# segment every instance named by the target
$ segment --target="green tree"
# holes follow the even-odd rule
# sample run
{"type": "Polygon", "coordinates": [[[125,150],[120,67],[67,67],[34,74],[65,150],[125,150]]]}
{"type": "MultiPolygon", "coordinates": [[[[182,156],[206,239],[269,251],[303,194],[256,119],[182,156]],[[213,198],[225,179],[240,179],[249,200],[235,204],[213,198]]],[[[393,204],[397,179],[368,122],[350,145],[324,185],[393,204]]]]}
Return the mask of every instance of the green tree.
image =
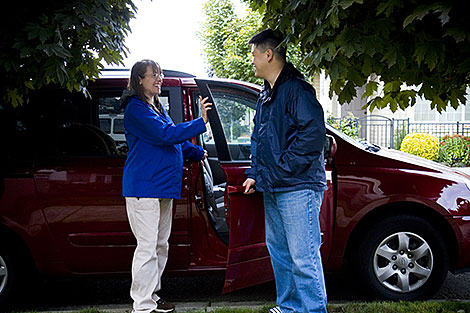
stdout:
{"type": "Polygon", "coordinates": [[[64,87],[71,91],[85,91],[87,80],[96,78],[103,67],[102,60],[109,64],[121,64],[128,51],[124,44],[124,39],[129,31],[129,22],[136,12],[136,8],[131,0],[77,0],[57,1],[47,0],[28,3],[18,1],[9,3],[9,14],[4,14],[0,27],[0,35],[2,39],[0,43],[0,93],[5,103],[9,103],[16,107],[27,99],[29,91],[52,84],[64,87]]]}
{"type": "Polygon", "coordinates": [[[359,138],[360,124],[359,126],[358,120],[350,111],[348,116],[343,116],[343,117],[339,119],[335,118],[331,115],[327,117],[327,123],[352,138],[357,139],[359,138]]]}
{"type": "MultiPolygon", "coordinates": [[[[249,39],[256,33],[260,26],[261,20],[261,16],[256,12],[249,11],[244,19],[239,18],[235,15],[233,4],[231,0],[209,0],[204,3],[203,9],[204,13],[204,21],[198,34],[202,43],[210,76],[214,75],[218,77],[242,80],[259,84],[263,82],[254,76],[253,67],[251,63],[251,48],[248,44],[249,39]]],[[[245,105],[231,101],[225,101],[221,97],[217,102],[217,107],[225,133],[229,141],[233,141],[242,134],[242,123],[246,117],[247,113],[247,109],[245,105]]]]}
{"type": "MultiPolygon", "coordinates": [[[[255,77],[252,64],[251,47],[248,43],[252,36],[262,29],[262,15],[258,12],[247,8],[246,17],[240,18],[235,14],[232,0],[207,0],[203,6],[204,16],[204,22],[199,33],[210,74],[223,78],[231,78],[261,84],[261,79],[255,77]]],[[[298,46],[288,45],[288,60],[294,64],[302,73],[307,73],[307,69],[302,62],[304,55],[298,46]]],[[[306,78],[312,81],[312,76],[306,78]]]]}
{"type": "Polygon", "coordinates": [[[257,32],[261,25],[261,16],[258,12],[249,10],[245,18],[239,18],[235,15],[233,4],[231,0],[207,0],[203,6],[204,16],[204,21],[199,32],[199,36],[202,42],[208,68],[210,73],[218,77],[237,79],[255,83],[261,83],[261,80],[255,78],[253,72],[253,67],[251,63],[251,48],[248,44],[249,39],[257,32]]]}
{"type": "MultiPolygon", "coordinates": [[[[204,16],[204,21],[198,34],[201,40],[206,58],[206,62],[209,69],[209,74],[222,78],[227,78],[241,80],[259,84],[262,84],[262,80],[254,76],[254,69],[252,64],[251,47],[248,43],[252,36],[261,30],[262,16],[257,12],[247,8],[246,17],[240,18],[235,13],[232,0],[207,0],[203,6],[204,16]]],[[[251,133],[250,127],[245,125],[249,115],[247,107],[243,104],[231,101],[225,101],[221,98],[217,101],[217,107],[224,129],[225,134],[230,141],[236,140],[247,131],[251,133]]],[[[306,74],[306,68],[302,62],[304,56],[298,46],[288,45],[288,60],[306,74]]],[[[311,82],[313,77],[307,77],[311,82]]]]}
{"type": "Polygon", "coordinates": [[[470,82],[470,23],[468,23],[468,1],[443,0],[439,1],[399,0],[246,0],[252,9],[256,9],[264,16],[263,24],[279,30],[286,35],[285,42],[299,45],[301,50],[306,54],[305,63],[311,74],[323,68],[331,79],[330,96],[334,93],[338,95],[340,104],[350,102],[356,95],[356,87],[367,86],[363,98],[375,95],[366,105],[369,109],[389,107],[392,111],[414,105],[417,96],[421,96],[431,101],[431,108],[436,108],[440,112],[448,106],[456,108],[465,101],[466,90],[470,82]],[[379,84],[383,84],[383,88],[377,96],[379,84]]]}

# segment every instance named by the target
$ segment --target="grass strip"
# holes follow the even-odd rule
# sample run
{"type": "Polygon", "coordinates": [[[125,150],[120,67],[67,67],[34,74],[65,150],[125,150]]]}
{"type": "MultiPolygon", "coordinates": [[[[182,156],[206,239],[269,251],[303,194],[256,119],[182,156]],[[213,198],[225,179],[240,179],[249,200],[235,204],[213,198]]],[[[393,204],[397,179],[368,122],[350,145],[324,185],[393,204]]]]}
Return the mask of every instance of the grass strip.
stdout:
{"type": "MultiPolygon", "coordinates": [[[[328,313],[470,313],[470,301],[418,301],[414,302],[402,301],[397,302],[351,302],[339,304],[328,304],[328,313]]],[[[177,307],[177,313],[204,313],[208,312],[217,313],[267,313],[272,306],[267,304],[265,307],[255,309],[222,307],[221,308],[209,307],[203,310],[180,311],[177,307]]],[[[104,311],[93,308],[83,310],[74,312],[67,311],[67,313],[114,313],[109,311],[104,311]]],[[[40,313],[31,311],[22,313],[40,313]]]]}

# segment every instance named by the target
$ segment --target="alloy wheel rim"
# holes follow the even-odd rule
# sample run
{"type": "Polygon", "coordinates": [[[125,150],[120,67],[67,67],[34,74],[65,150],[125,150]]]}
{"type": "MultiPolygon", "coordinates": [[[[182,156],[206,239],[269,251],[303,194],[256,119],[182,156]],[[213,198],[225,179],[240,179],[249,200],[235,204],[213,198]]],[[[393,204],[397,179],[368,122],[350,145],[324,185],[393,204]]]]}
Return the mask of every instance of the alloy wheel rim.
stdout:
{"type": "Polygon", "coordinates": [[[0,295],[4,292],[8,278],[8,271],[7,266],[3,258],[0,255],[0,295]]]}
{"type": "Polygon", "coordinates": [[[416,234],[409,232],[398,232],[387,237],[380,243],[375,251],[373,264],[375,276],[382,285],[388,289],[396,292],[405,293],[411,292],[423,286],[432,274],[434,259],[430,246],[423,238],[416,234]]]}

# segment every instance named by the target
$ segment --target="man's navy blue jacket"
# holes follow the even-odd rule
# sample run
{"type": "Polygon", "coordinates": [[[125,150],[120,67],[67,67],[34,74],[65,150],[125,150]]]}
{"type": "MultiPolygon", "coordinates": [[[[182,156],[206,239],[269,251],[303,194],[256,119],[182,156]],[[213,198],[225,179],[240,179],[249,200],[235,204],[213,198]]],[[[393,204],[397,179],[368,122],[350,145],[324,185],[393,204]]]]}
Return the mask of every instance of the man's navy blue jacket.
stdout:
{"type": "Polygon", "coordinates": [[[303,76],[291,63],[286,63],[272,89],[266,80],[264,86],[259,96],[254,121],[254,128],[251,140],[251,168],[246,171],[248,177],[256,180],[256,190],[263,192],[277,192],[310,189],[321,191],[326,189],[326,183],[323,152],[326,134],[323,110],[316,97],[314,88],[304,80],[303,76]]]}

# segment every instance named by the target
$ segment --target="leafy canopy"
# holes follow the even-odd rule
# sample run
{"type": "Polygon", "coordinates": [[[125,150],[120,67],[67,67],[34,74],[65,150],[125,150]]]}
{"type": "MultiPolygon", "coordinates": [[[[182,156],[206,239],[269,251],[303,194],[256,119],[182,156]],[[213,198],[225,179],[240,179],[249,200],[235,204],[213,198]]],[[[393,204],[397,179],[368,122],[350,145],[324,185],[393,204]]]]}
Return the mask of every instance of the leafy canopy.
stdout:
{"type": "Polygon", "coordinates": [[[203,4],[204,21],[198,34],[202,43],[208,69],[210,74],[220,77],[242,80],[255,83],[260,83],[260,80],[256,79],[253,72],[253,67],[251,63],[251,48],[248,44],[249,39],[257,32],[261,25],[261,15],[255,11],[251,11],[247,12],[246,18],[240,18],[235,14],[233,4],[231,0],[208,0],[203,4]]]}
{"type": "Polygon", "coordinates": [[[2,39],[0,43],[0,91],[3,101],[17,106],[25,101],[30,90],[37,89],[52,84],[65,87],[70,91],[85,91],[87,80],[96,78],[103,66],[100,62],[104,60],[107,64],[121,64],[128,51],[124,44],[124,38],[130,30],[129,22],[136,12],[136,8],[131,0],[75,0],[59,1],[48,0],[24,3],[20,1],[11,2],[9,12],[3,16],[0,26],[0,35],[2,39]]]}
{"type": "Polygon", "coordinates": [[[448,106],[456,108],[465,101],[465,97],[470,81],[470,24],[467,17],[469,10],[468,1],[443,0],[439,1],[397,0],[246,0],[251,8],[258,11],[263,17],[264,26],[279,30],[286,35],[285,43],[297,44],[306,56],[304,62],[311,74],[323,69],[330,78],[330,95],[337,94],[341,104],[349,102],[356,96],[356,88],[366,85],[366,91],[362,97],[371,97],[366,105],[369,109],[389,107],[392,111],[414,105],[416,97],[420,96],[431,101],[431,108],[436,108],[440,112],[448,106]]]}
{"type": "MultiPolygon", "coordinates": [[[[203,5],[204,21],[198,34],[202,43],[208,69],[210,74],[219,77],[235,79],[261,84],[262,80],[254,76],[254,69],[252,64],[251,47],[248,43],[252,36],[253,36],[262,29],[262,15],[258,12],[248,8],[245,17],[240,17],[236,15],[232,0],[207,0],[203,5]]],[[[288,45],[288,61],[292,62],[301,72],[306,73],[306,67],[302,64],[303,55],[298,46],[288,45]]]]}

